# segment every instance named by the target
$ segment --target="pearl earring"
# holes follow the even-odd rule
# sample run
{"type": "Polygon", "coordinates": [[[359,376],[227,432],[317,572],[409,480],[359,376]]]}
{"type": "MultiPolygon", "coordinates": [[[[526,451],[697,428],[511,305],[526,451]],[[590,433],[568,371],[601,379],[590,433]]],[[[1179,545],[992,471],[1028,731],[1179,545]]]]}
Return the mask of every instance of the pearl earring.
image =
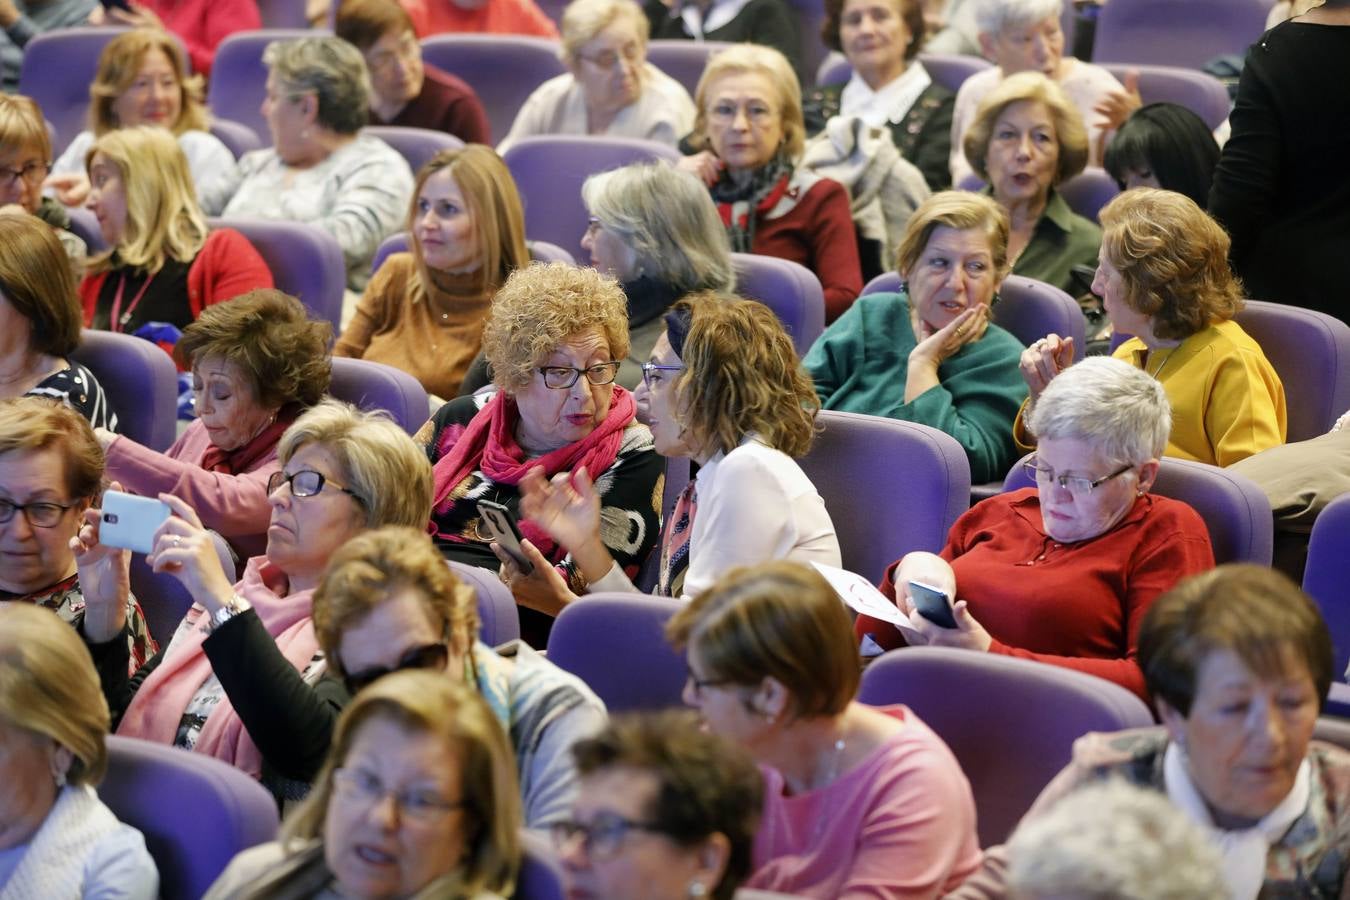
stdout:
{"type": "Polygon", "coordinates": [[[687,896],[691,898],[706,897],[708,892],[704,883],[698,880],[694,880],[688,885],[687,892],[687,896]]]}

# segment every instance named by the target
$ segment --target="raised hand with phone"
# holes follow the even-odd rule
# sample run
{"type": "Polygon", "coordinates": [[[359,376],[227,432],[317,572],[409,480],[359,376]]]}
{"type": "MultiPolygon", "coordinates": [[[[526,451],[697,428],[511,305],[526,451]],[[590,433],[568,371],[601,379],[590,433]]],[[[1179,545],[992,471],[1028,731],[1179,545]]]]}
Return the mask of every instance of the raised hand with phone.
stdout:
{"type": "Polygon", "coordinates": [[[956,647],[981,651],[988,651],[992,638],[969,611],[964,600],[951,601],[956,595],[956,578],[951,566],[938,555],[925,552],[913,552],[906,555],[897,565],[892,576],[896,589],[897,604],[909,617],[912,627],[923,635],[929,645],[956,647]],[[951,622],[946,628],[941,622],[951,622]]]}

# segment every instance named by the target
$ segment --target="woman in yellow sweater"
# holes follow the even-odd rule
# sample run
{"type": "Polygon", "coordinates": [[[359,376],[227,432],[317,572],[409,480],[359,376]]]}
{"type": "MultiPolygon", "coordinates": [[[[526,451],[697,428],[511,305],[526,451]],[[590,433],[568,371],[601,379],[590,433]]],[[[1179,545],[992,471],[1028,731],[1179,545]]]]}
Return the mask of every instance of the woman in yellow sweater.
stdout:
{"type": "MultiPolygon", "coordinates": [[[[1241,286],[1228,265],[1229,238],[1222,228],[1190,199],[1175,192],[1141,188],[1122,193],[1099,213],[1104,235],[1093,291],[1101,297],[1115,332],[1131,335],[1113,354],[1161,381],[1172,405],[1173,426],[1165,455],[1225,466],[1286,441],[1286,401],[1281,381],[1258,344],[1232,318],[1242,308],[1241,286]]],[[[1073,360],[1070,341],[1053,334],[1034,343],[1022,355],[1021,366],[1033,403],[1048,382],[1073,360]]],[[[1016,432],[1020,444],[1026,441],[1020,414],[1016,432]]]]}
{"type": "Polygon", "coordinates": [[[390,254],[369,282],[352,319],[335,345],[334,356],[361,358],[392,365],[414,375],[434,397],[454,398],[470,364],[480,349],[484,321],[493,295],[514,269],[528,264],[522,205],[510,173],[498,154],[486,146],[472,144],[437,154],[417,174],[408,221],[412,252],[390,254]]]}

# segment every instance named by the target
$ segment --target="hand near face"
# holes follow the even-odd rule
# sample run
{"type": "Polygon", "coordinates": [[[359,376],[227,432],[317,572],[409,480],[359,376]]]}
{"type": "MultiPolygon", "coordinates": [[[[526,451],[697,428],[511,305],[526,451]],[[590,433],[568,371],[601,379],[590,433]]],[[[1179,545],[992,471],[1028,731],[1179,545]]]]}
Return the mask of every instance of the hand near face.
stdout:
{"type": "Polygon", "coordinates": [[[44,188],[49,188],[54,191],[57,199],[64,205],[74,207],[82,207],[88,198],[90,191],[90,184],[88,176],[83,172],[51,174],[44,182],[44,188]]]}
{"type": "Polygon", "coordinates": [[[126,25],[135,28],[148,28],[164,30],[163,24],[159,17],[150,9],[130,2],[130,11],[114,7],[107,9],[107,21],[112,24],[126,25]]]}
{"type": "Polygon", "coordinates": [[[213,537],[203,526],[195,511],[186,503],[174,495],[161,493],[158,498],[169,506],[173,514],[156,531],[153,550],[146,558],[154,572],[170,572],[182,583],[196,602],[212,613],[224,606],[233,597],[233,587],[225,576],[213,537]]]}
{"type": "Polygon", "coordinates": [[[521,572],[509,555],[495,541],[489,546],[502,564],[498,574],[521,606],[553,616],[558,615],[563,607],[577,599],[559,573],[543,554],[529,540],[521,540],[521,547],[533,567],[533,571],[527,575],[521,572]]]}
{"type": "Polygon", "coordinates": [[[1123,80],[1123,90],[1113,91],[1105,95],[1101,101],[1094,108],[1094,112],[1106,118],[1108,124],[1097,140],[1105,142],[1106,133],[1118,129],[1132,113],[1143,105],[1138,87],[1139,81],[1139,73],[1137,69],[1128,69],[1123,80]]]}
{"type": "MultiPolygon", "coordinates": [[[[125,623],[126,602],[130,593],[129,576],[130,555],[128,551],[102,545],[99,540],[99,529],[102,516],[102,509],[91,507],[83,513],[83,523],[69,545],[74,555],[81,589],[86,603],[84,629],[86,637],[93,643],[104,643],[119,635],[125,623]]],[[[121,484],[115,481],[109,486],[113,490],[122,490],[121,484]]]]}
{"type": "Polygon", "coordinates": [[[705,184],[710,186],[717,182],[724,167],[724,163],[710,150],[705,150],[690,156],[681,157],[676,163],[676,169],[693,174],[705,184]]]}
{"type": "Polygon", "coordinates": [[[600,524],[600,499],[584,466],[574,473],[560,472],[550,480],[544,479],[542,467],[533,467],[520,483],[522,496],[521,511],[524,516],[549,533],[552,538],[570,551],[599,538],[600,524]]]}
{"type": "Polygon", "coordinates": [[[1036,400],[1052,379],[1073,364],[1074,358],[1073,337],[1061,337],[1055,334],[1051,334],[1035,342],[1022,353],[1019,360],[1020,371],[1029,388],[1031,400],[1036,400]]]}
{"type": "MultiPolygon", "coordinates": [[[[980,303],[966,309],[937,331],[923,335],[909,357],[911,366],[917,362],[930,364],[935,368],[967,345],[979,340],[984,334],[989,324],[990,307],[986,304],[980,303]]],[[[921,326],[921,331],[927,332],[927,327],[921,326]]]]}

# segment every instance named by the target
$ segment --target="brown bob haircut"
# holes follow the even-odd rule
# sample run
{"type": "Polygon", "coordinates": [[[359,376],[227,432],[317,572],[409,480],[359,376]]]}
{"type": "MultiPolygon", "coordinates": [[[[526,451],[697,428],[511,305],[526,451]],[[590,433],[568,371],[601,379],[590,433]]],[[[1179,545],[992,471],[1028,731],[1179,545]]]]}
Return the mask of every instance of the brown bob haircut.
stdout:
{"type": "Polygon", "coordinates": [[[299,300],[275,289],[257,289],[226,302],[206,307],[196,321],[187,326],[174,349],[176,359],[189,370],[200,359],[213,356],[234,364],[251,382],[257,402],[264,408],[277,409],[291,402],[306,408],[313,406],[327,393],[331,376],[331,360],[327,353],[332,329],[328,322],[311,319],[299,300]]]}
{"type": "Polygon", "coordinates": [[[6,299],[31,325],[30,352],[65,358],[79,346],[82,321],[82,312],[69,259],[52,228],[33,215],[6,212],[0,215],[0,290],[6,299]]]}
{"type": "Polygon", "coordinates": [[[803,719],[840,714],[856,696],[860,680],[860,666],[851,620],[837,594],[817,571],[800,563],[779,561],[732,569],[673,616],[666,628],[667,639],[681,651],[696,646],[707,670],[706,677],[749,687],[759,686],[765,678],[773,678],[783,685],[791,696],[790,717],[803,719]]]}
{"type": "MultiPolygon", "coordinates": [[[[926,34],[926,28],[922,6],[919,0],[885,0],[891,3],[910,35],[910,39],[904,50],[904,58],[907,62],[913,60],[918,54],[926,34]]],[[[844,52],[841,40],[841,27],[846,0],[824,0],[824,18],[820,27],[821,38],[828,49],[839,52],[844,52]]]]}
{"type": "Polygon", "coordinates": [[[1231,319],[1243,308],[1242,287],[1228,263],[1230,240],[1226,232],[1191,199],[1177,192],[1139,187],[1116,196],[1098,214],[1103,230],[1101,253],[1120,274],[1125,290],[1125,301],[1132,309],[1151,318],[1155,337],[1179,341],[1217,322],[1231,319]]]}
{"type": "Polygon", "coordinates": [[[1249,564],[1226,564],[1187,579],[1156,601],[1141,622],[1138,640],[1138,659],[1150,692],[1185,717],[1189,715],[1195,696],[1198,673],[1205,660],[1215,651],[1232,651],[1252,672],[1269,679],[1296,676],[1304,665],[1319,698],[1319,709],[1324,708],[1333,675],[1333,648],[1327,625],[1313,601],[1286,575],[1268,567],[1249,564]]]}
{"type": "Polygon", "coordinates": [[[401,35],[414,32],[414,25],[407,11],[395,0],[343,0],[339,4],[335,22],[335,34],[364,53],[387,34],[401,35]]]}
{"type": "Polygon", "coordinates": [[[63,458],[66,490],[70,500],[92,500],[99,495],[105,468],[105,456],[88,421],[76,411],[53,398],[29,396],[0,400],[0,454],[54,449],[63,458]]]}
{"type": "Polygon", "coordinates": [[[43,114],[37,103],[24,95],[0,94],[0,151],[11,151],[29,149],[36,151],[43,161],[49,164],[52,160],[51,142],[43,114]]]}
{"type": "Polygon", "coordinates": [[[209,118],[203,102],[203,78],[199,75],[189,75],[187,62],[178,39],[165,30],[154,28],[138,28],[118,35],[107,44],[100,56],[95,78],[90,87],[89,127],[96,137],[122,127],[113,109],[115,103],[134,83],[148,53],[158,49],[168,59],[180,91],[180,111],[178,119],[167,126],[175,136],[191,130],[206,131],[209,126],[209,118]]]}

